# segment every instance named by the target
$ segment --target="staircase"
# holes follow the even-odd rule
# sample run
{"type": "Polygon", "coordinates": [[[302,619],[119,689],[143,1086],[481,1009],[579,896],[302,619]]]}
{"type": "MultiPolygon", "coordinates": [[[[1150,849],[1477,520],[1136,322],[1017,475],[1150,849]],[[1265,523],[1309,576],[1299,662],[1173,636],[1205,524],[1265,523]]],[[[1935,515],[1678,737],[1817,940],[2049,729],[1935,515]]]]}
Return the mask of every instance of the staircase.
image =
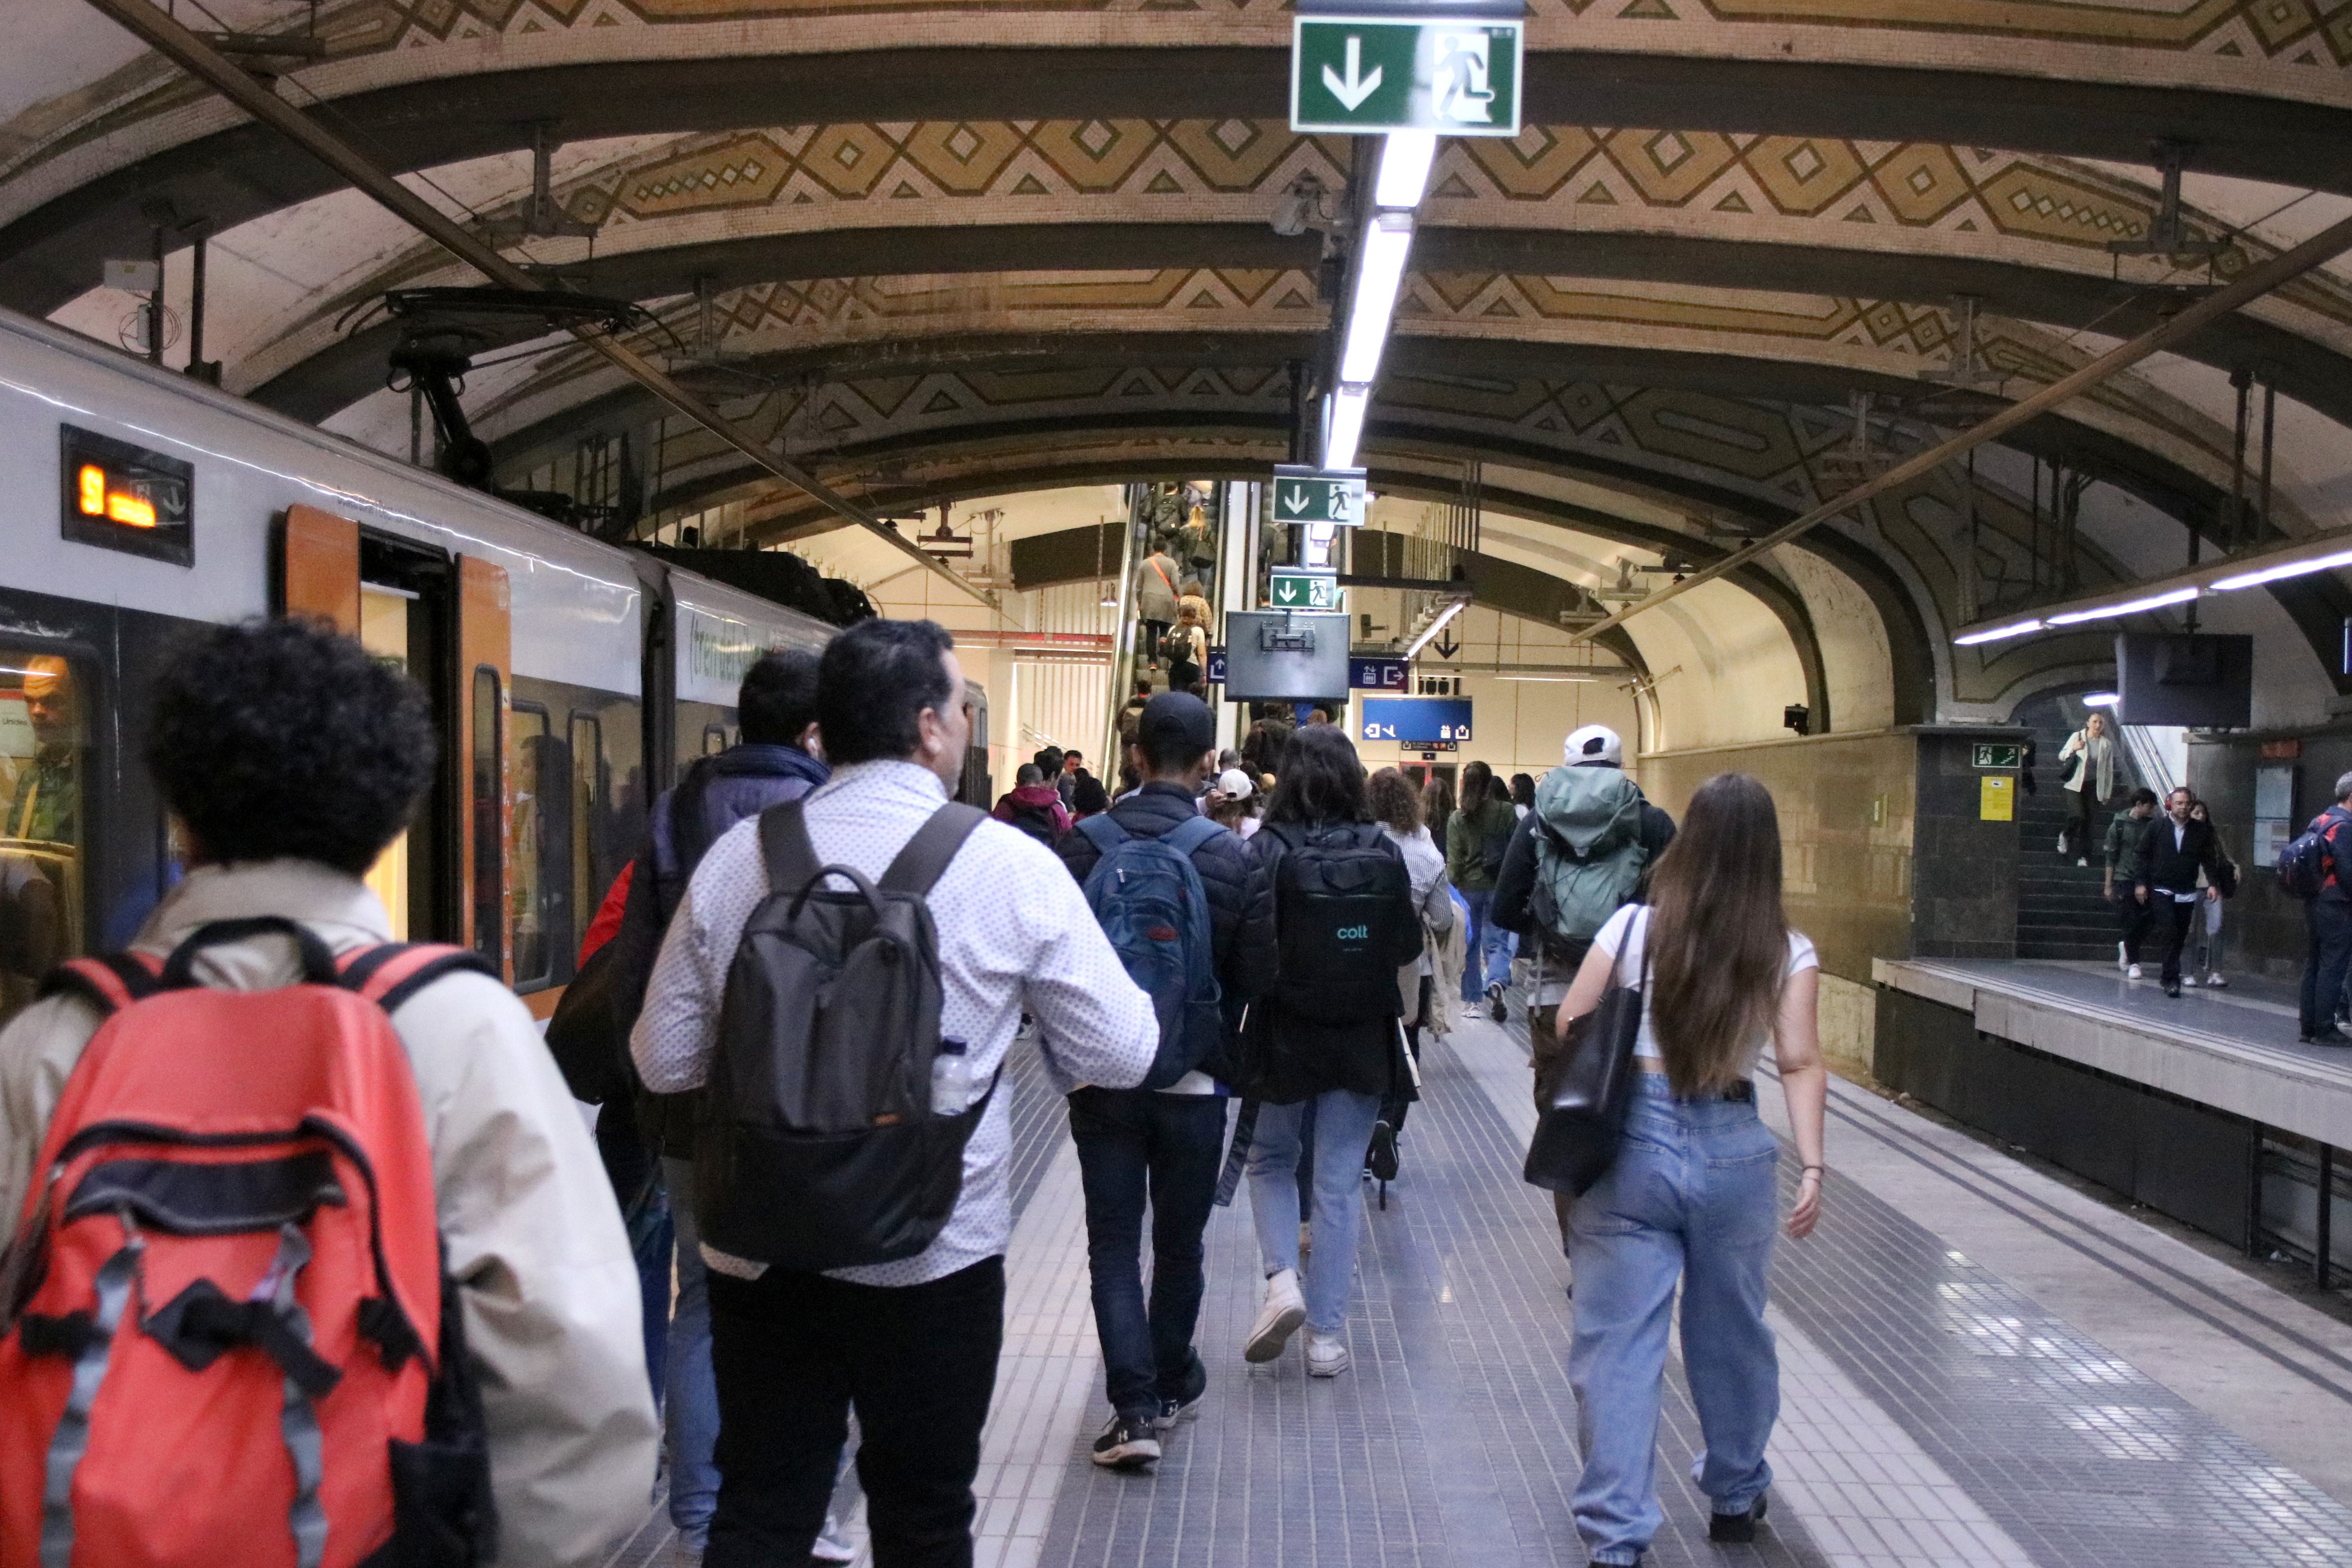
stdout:
{"type": "MultiPolygon", "coordinates": [[[[2060,750],[2079,724],[2079,706],[2053,700],[2023,704],[2014,721],[2032,729],[2036,748],[2035,793],[2021,796],[2017,956],[2028,959],[2114,961],[2116,949],[2113,907],[2100,896],[2105,872],[2100,852],[2109,813],[2095,813],[2088,867],[2076,867],[2073,857],[2060,855],[2055,846],[2065,819],[2065,802],[2058,787],[2060,750]]],[[[2118,789],[2136,784],[2127,753],[2119,759],[2118,789]]]]}

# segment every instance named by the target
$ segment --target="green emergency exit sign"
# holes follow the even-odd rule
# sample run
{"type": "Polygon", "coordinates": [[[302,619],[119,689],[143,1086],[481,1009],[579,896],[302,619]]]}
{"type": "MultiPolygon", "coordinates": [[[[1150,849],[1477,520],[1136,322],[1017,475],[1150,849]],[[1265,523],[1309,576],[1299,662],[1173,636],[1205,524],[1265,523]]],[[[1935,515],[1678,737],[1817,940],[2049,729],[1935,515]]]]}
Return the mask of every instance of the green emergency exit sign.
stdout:
{"type": "Polygon", "coordinates": [[[1997,743],[1979,742],[1973,746],[1973,766],[1981,769],[2011,769],[2021,767],[2022,747],[2018,743],[1997,743]]]}
{"type": "Polygon", "coordinates": [[[1342,597],[1333,570],[1276,567],[1271,570],[1269,589],[1272,606],[1281,609],[1329,611],[1341,608],[1342,597]]]}
{"type": "Polygon", "coordinates": [[[1295,131],[1349,133],[1421,129],[1455,136],[1514,136],[1518,135],[1524,23],[1516,19],[1463,17],[1451,20],[1299,16],[1295,20],[1290,124],[1295,131]]]}

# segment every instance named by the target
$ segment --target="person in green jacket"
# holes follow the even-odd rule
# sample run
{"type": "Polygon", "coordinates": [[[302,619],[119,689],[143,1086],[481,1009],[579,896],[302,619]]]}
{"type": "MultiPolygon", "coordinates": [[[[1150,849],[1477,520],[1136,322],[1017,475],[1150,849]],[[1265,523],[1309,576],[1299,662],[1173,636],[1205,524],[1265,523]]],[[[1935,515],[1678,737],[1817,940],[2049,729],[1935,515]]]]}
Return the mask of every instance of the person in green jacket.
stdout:
{"type": "Polygon", "coordinates": [[[2118,966],[2130,980],[2141,978],[2140,949],[2150,924],[2152,907],[2135,897],[2134,889],[2139,873],[2138,854],[2140,843],[2158,801],[2152,791],[2143,786],[2134,792],[2127,809],[2111,819],[2104,840],[2105,883],[2102,896],[2116,905],[2119,932],[2118,966]]]}
{"type": "MultiPolygon", "coordinates": [[[[1475,1005],[1488,962],[1488,948],[1502,934],[1489,924],[1488,915],[1497,872],[1518,820],[1507,788],[1497,783],[1486,763],[1472,762],[1462,770],[1460,805],[1447,824],[1445,835],[1448,878],[1471,910],[1472,924],[1462,984],[1462,1002],[1475,1005]]],[[[1498,1019],[1503,1016],[1499,984],[1487,991],[1498,1019]]]]}

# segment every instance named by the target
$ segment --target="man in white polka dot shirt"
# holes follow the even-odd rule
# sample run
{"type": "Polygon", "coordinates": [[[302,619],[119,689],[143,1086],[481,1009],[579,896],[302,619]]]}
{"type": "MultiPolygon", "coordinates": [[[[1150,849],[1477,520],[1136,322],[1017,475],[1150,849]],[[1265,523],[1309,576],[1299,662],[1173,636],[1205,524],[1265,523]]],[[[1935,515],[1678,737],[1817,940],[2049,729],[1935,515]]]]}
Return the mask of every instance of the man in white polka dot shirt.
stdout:
{"type": "MultiPolygon", "coordinates": [[[[997,1094],[966,1148],[960,1200],[947,1226],[926,1251],[900,1262],[814,1275],[761,1265],[709,1248],[714,1368],[720,1409],[720,1491],[706,1558],[708,1568],[750,1568],[804,1561],[823,1523],[851,1407],[860,1418],[859,1459],[877,1568],[966,1568],[971,1562],[972,1489],[1002,1335],[1003,1256],[1009,1238],[1009,1094],[997,1094]]],[[[1149,998],[1129,979],[1070,877],[1048,848],[993,820],[980,824],[929,893],[943,984],[942,1037],[965,1040],[977,1086],[996,1075],[1024,1011],[1038,1019],[1045,1064],[1058,1089],[1136,1086],[1153,1064],[1159,1030],[1149,998]]],[[[819,674],[819,729],[835,773],[803,804],[816,858],[876,878],[945,799],[960,774],[971,729],[950,636],[933,623],[873,620],[839,634],[828,647],[819,674]]],[[[769,891],[753,818],[728,832],[706,854],[670,927],[630,1044],[646,1087],[666,1093],[700,1087],[714,1051],[727,973],[749,915],[769,891]]]]}

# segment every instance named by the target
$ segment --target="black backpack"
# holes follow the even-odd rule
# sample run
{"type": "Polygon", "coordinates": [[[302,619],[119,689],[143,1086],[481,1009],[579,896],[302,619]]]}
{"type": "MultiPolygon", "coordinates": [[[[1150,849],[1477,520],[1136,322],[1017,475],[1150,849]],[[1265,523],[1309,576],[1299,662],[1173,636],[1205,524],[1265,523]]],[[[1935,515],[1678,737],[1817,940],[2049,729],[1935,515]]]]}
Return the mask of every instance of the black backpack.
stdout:
{"type": "Polygon", "coordinates": [[[1275,992],[1285,1011],[1320,1021],[1353,1022],[1401,1015],[1395,970],[1420,953],[1423,938],[1412,910],[1409,870],[1377,824],[1351,824],[1312,829],[1293,823],[1263,826],[1284,847],[1273,868],[1279,963],[1275,992]]]}
{"type": "Polygon", "coordinates": [[[1050,848],[1059,840],[1055,817],[1050,806],[1016,805],[1010,816],[1009,825],[1050,848]]]}
{"type": "Polygon", "coordinates": [[[964,1146],[986,1112],[994,1083],[961,1115],[934,1115],[930,1094],[943,995],[936,938],[925,896],[986,813],[951,802],[938,808],[875,883],[846,866],[819,866],[798,800],[763,812],[759,831],[771,891],[748,919],[727,979],[714,1057],[697,1122],[696,1204],[703,1241],[737,1257],[810,1272],[901,1260],[924,1251],[949,1220],[960,1194],[964,1146]]]}

